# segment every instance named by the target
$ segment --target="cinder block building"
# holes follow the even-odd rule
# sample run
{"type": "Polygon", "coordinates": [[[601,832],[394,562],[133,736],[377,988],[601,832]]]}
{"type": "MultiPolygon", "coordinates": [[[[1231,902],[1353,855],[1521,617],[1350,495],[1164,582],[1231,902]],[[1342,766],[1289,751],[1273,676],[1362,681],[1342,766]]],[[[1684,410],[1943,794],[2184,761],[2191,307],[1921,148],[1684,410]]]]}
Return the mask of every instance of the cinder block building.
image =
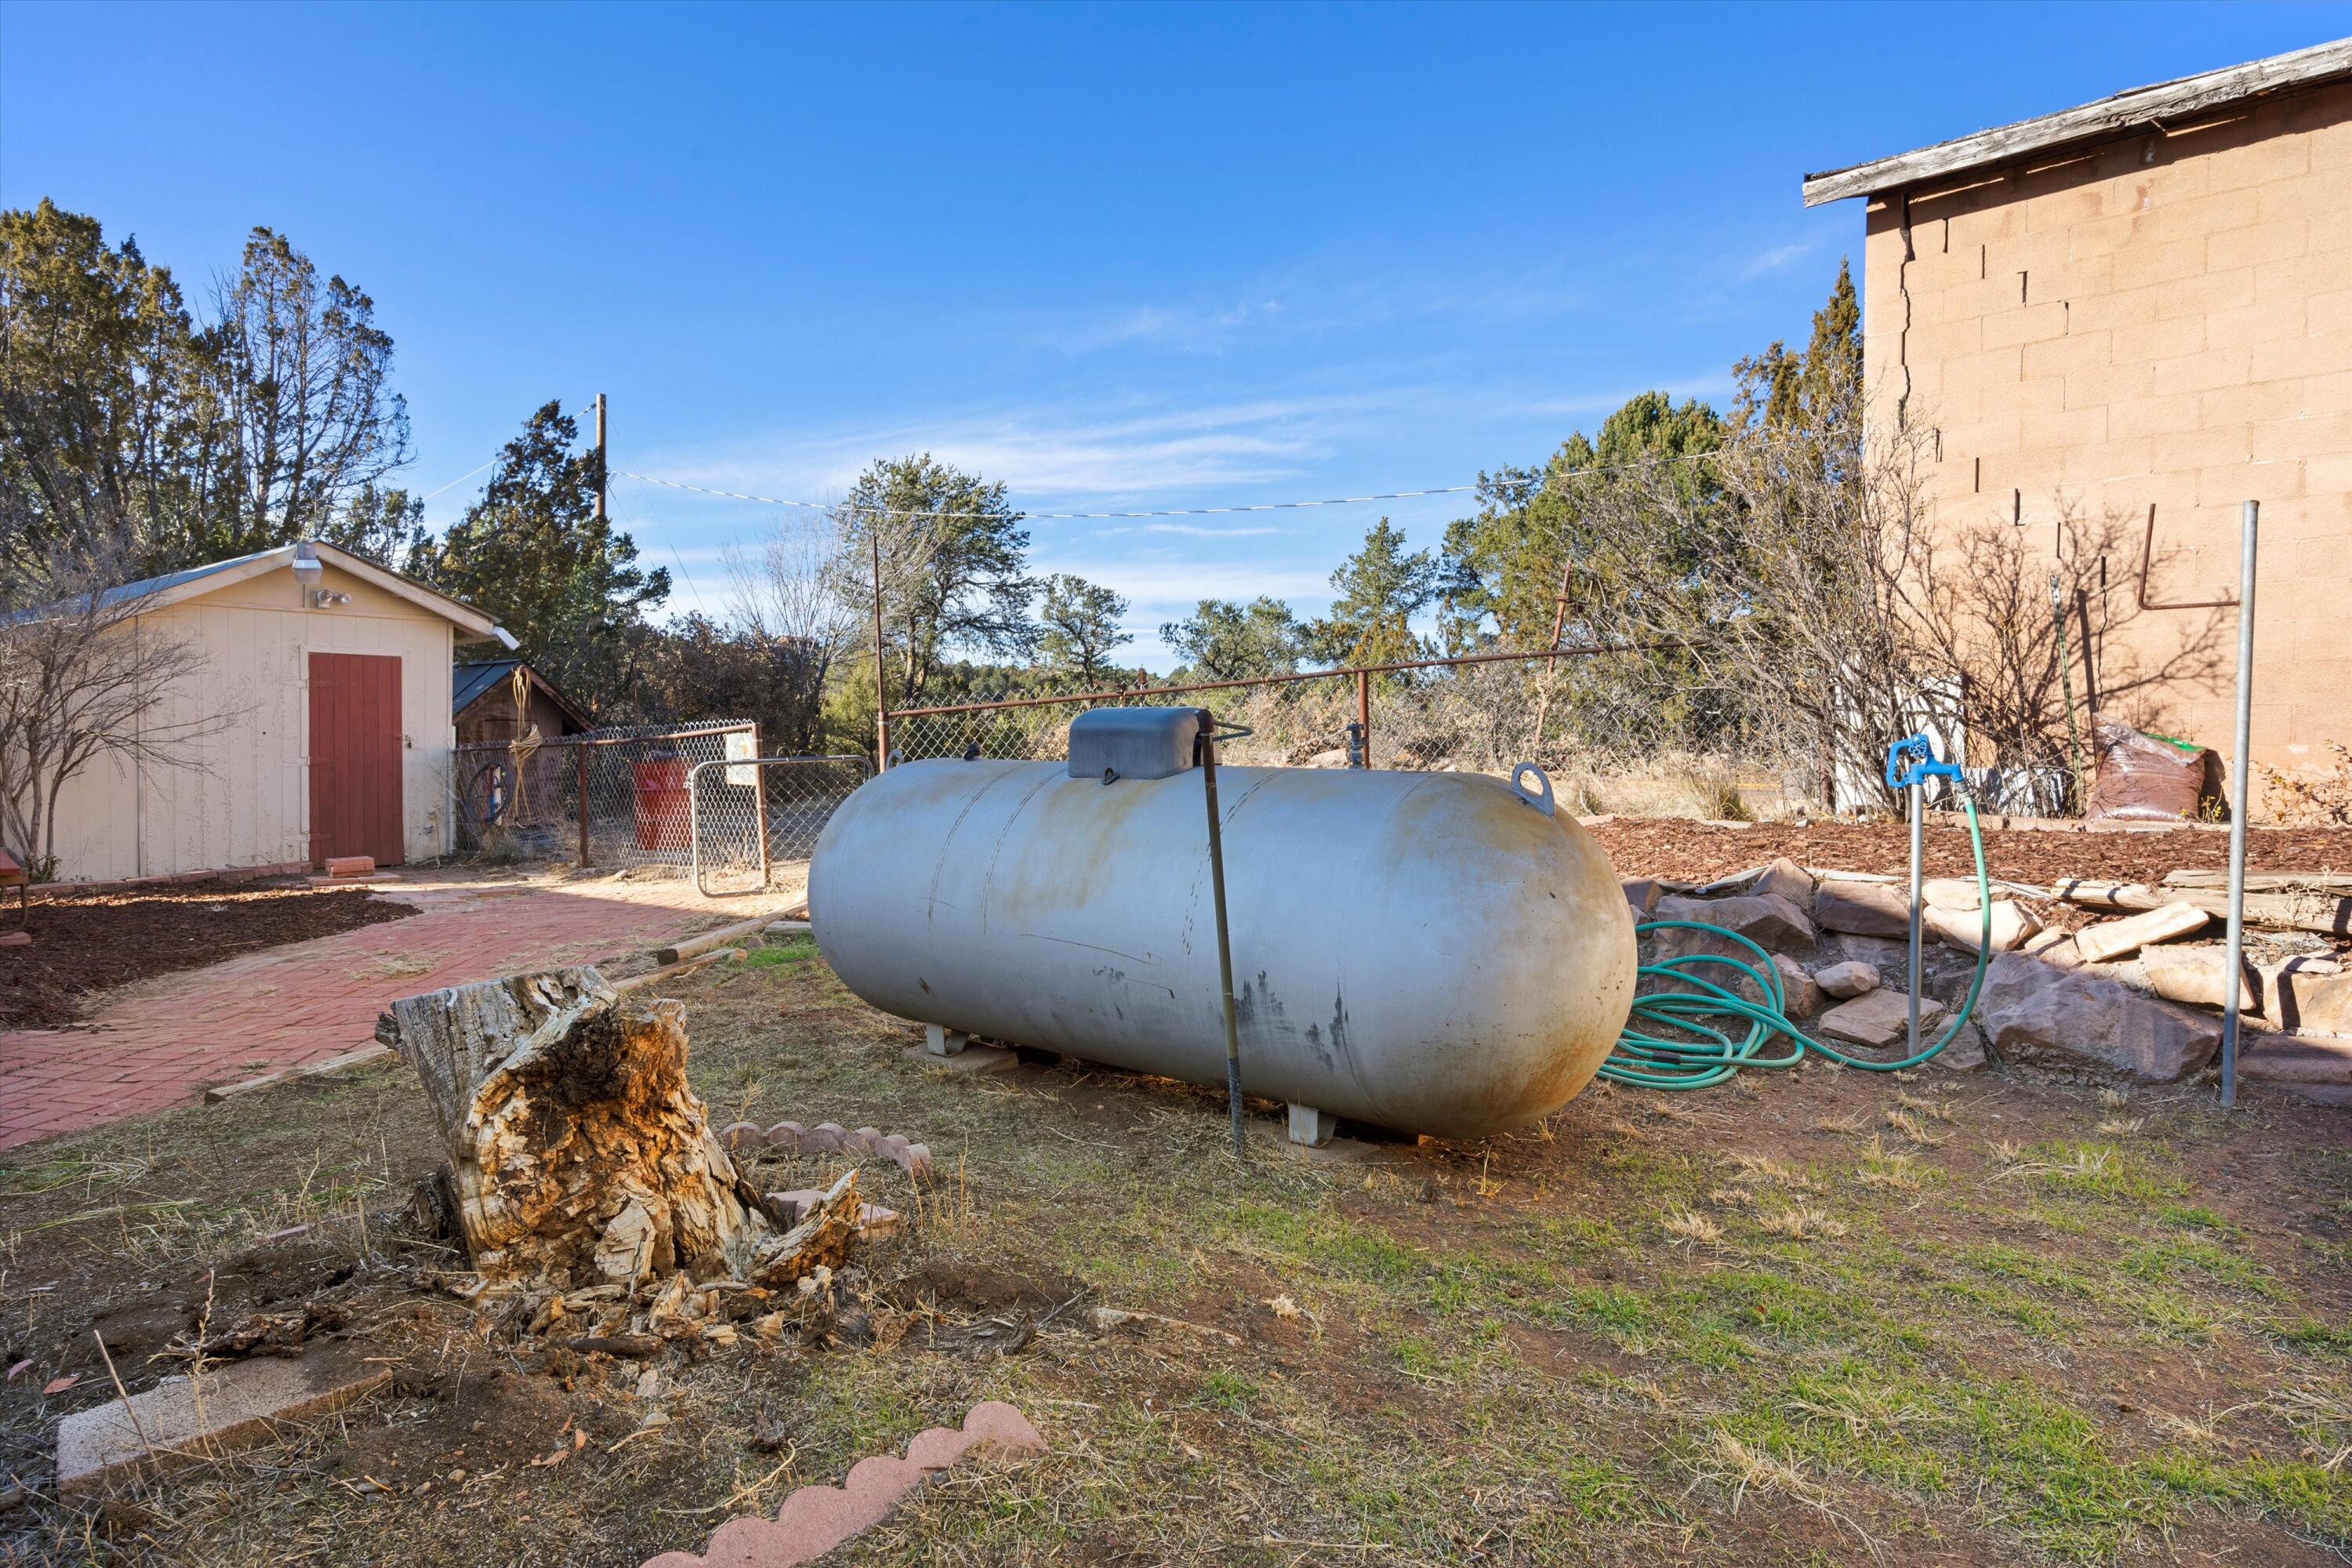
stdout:
{"type": "MultiPolygon", "coordinates": [[[[2242,502],[2261,503],[2252,747],[2256,760],[2292,772],[2325,763],[2324,742],[2352,743],[2352,39],[2155,86],[1803,180],[1805,203],[1866,200],[1863,318],[1871,418],[1924,427],[1931,522],[2000,519],[2054,551],[2062,509],[2129,520],[2131,552],[2112,563],[2108,592],[2133,595],[2135,613],[2105,647],[2074,651],[2077,695],[2099,690],[2099,662],[2153,657],[2235,595],[2242,502]]],[[[2224,606],[2218,671],[2155,692],[2169,731],[2227,750],[2231,741],[2234,611],[2224,606]]]]}

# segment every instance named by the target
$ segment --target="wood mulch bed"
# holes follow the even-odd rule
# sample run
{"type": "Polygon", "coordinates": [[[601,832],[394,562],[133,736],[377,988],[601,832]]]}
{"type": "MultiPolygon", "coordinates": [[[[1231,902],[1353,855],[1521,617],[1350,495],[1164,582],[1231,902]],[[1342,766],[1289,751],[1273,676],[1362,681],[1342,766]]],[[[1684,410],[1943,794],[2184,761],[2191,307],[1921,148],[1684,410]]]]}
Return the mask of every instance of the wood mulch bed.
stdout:
{"type": "MultiPolygon", "coordinates": [[[[401,919],[417,911],[406,904],[374,899],[368,891],[215,880],[34,900],[27,922],[36,938],[32,944],[0,948],[0,1029],[54,1028],[75,1021],[92,994],[136,980],[207,965],[239,954],[401,919]]],[[[13,894],[0,927],[14,922],[13,894]]]]}
{"type": "MultiPolygon", "coordinates": [[[[1684,819],[1610,817],[1591,823],[1591,829],[1622,876],[1702,881],[1730,875],[1785,856],[1811,868],[1886,874],[1906,874],[1909,864],[1907,825],[1903,821],[1720,824],[1684,819]]],[[[2158,831],[1985,828],[1987,868],[1993,878],[2045,886],[2063,877],[2154,884],[2173,869],[2226,869],[2229,837],[2224,831],[2186,826],[2158,831]]],[[[2252,828],[2248,834],[2248,868],[2264,871],[2352,871],[2352,827],[2303,829],[2252,828]]],[[[1954,826],[1930,825],[1926,831],[1926,872],[1932,877],[1967,877],[1974,870],[1967,831],[1954,826]]]]}

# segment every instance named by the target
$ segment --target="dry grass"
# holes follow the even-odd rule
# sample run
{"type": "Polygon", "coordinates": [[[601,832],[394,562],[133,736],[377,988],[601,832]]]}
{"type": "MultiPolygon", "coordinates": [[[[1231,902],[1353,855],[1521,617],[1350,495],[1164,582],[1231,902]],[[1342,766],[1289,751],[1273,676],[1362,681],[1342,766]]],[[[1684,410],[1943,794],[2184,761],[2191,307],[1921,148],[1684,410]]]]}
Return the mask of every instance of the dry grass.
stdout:
{"type": "MultiPolygon", "coordinates": [[[[511,1561],[625,1568],[884,1451],[990,1397],[1013,1400],[1048,1435],[1051,1458],[945,1477],[849,1551],[877,1566],[1081,1562],[1292,1563],[1844,1563],[1934,1557],[2012,1568],[2215,1556],[2314,1563],[2352,1538],[2352,1434],[2341,1226],[2352,1215],[2352,1162],[2327,1130],[2252,1107],[2228,1118],[2147,1092],[2147,1128],[2128,1145],[2082,1142],[2093,1097],[1997,1073],[1969,1081],[1808,1072],[1762,1077],[1742,1099],[1597,1089],[1541,1129],[1470,1147],[1384,1144],[1357,1165],[1286,1152],[1265,1106],[1247,1160],[1228,1156],[1221,1094],[1069,1063],[974,1079],[905,1062],[905,1031],[849,1003],[818,963],[689,978],[696,1089],[730,1118],[877,1124],[929,1142],[941,1178],[926,1189],[869,1166],[905,1227],[871,1255],[855,1295],[871,1339],[568,1372],[482,1332],[463,1305],[395,1286],[361,1329],[366,1351],[400,1365],[400,1385],[270,1446],[156,1484],[108,1516],[37,1499],[0,1518],[0,1561],[209,1568],[460,1568],[511,1561]],[[515,1428],[512,1458],[487,1451],[481,1418],[515,1428]],[[1106,1331],[1088,1314],[1104,1304],[1149,1315],[1106,1331]],[[1026,1336],[1014,1353],[972,1350],[980,1332],[1026,1336]],[[1953,1123],[2002,1133],[1988,1150],[1953,1123]]],[[[235,1265],[257,1234],[307,1219],[323,1278],[361,1261],[388,1215],[431,1152],[404,1074],[379,1068],[54,1145],[0,1173],[1,1330],[43,1359],[87,1340],[91,1302],[235,1265]]],[[[44,1405],[36,1375],[0,1387],[0,1474],[33,1474],[58,1418],[105,1375],[44,1405]]],[[[819,1155],[747,1161],[763,1190],[815,1184],[831,1166],[819,1155]]]]}
{"type": "Polygon", "coordinates": [[[1689,818],[1723,821],[1749,821],[1755,815],[1741,789],[1742,769],[1720,758],[1669,757],[1637,766],[1611,766],[1596,763],[1573,763],[1554,775],[1554,789],[1577,815],[1689,818]]]}
{"type": "Polygon", "coordinates": [[[1924,1184],[1918,1157],[1910,1152],[1888,1150],[1878,1134],[1874,1133],[1863,1151],[1854,1173],[1855,1182],[1864,1186],[1903,1192],[1916,1192],[1924,1184]]]}
{"type": "Polygon", "coordinates": [[[1690,1210],[1678,1210],[1661,1222],[1664,1229],[1672,1235],[1690,1244],[1713,1246],[1721,1242],[1724,1233],[1718,1225],[1703,1215],[1690,1210]]]}
{"type": "Polygon", "coordinates": [[[1766,1231],[1798,1240],[1843,1237],[1849,1233],[1849,1227],[1821,1206],[1810,1205],[1790,1205],[1776,1210],[1759,1214],[1757,1222],[1766,1231]]]}

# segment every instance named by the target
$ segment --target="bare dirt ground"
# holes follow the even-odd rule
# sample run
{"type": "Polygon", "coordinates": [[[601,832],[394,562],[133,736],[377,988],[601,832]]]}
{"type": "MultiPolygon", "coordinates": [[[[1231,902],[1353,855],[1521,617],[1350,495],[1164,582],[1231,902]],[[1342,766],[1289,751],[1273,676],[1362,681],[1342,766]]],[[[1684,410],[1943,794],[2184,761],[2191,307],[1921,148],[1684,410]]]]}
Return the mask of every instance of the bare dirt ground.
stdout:
{"type": "Polygon", "coordinates": [[[0,1029],[58,1027],[74,1021],[95,994],[141,979],[208,965],[239,954],[401,919],[415,912],[412,907],[373,898],[367,889],[315,889],[304,882],[220,880],[35,900],[26,921],[37,938],[32,944],[0,948],[0,1029]]]}
{"type": "MultiPolygon", "coordinates": [[[[804,945],[683,979],[697,1083],[716,1121],[835,1120],[927,1140],[945,1180],[920,1193],[887,1160],[860,1175],[908,1225],[866,1254],[848,1309],[826,1331],[647,1364],[521,1345],[414,1277],[440,1256],[398,1239],[393,1221],[430,1158],[415,1082],[397,1064],[26,1147],[0,1170],[0,1342],[25,1371],[0,1384],[0,1474],[26,1489],[0,1514],[0,1560],[64,1563],[633,1564],[884,1451],[990,1397],[1017,1403],[1054,1445],[1046,1459],[952,1474],[833,1559],[853,1563],[2339,1563],[2352,1538],[2352,1124],[2343,1113],[2264,1097],[2225,1117],[2202,1086],[2116,1095],[2003,1073],[1869,1075],[1816,1065],[1690,1096],[1594,1088],[1541,1126],[1472,1145],[1379,1144],[1362,1162],[1293,1153],[1264,1104],[1246,1163],[1226,1153],[1221,1097],[1168,1081],[1043,1060],[993,1077],[953,1074],[904,1058],[910,1032],[856,1002],[804,945]],[[57,1420],[108,1395],[94,1330],[134,1386],[168,1371],[174,1335],[313,1302],[316,1330],[397,1369],[389,1388],[273,1446],[77,1508],[47,1495],[57,1420]],[[1093,1305],[1141,1309],[1196,1326],[1097,1332],[1093,1305]]],[[[754,1177],[772,1190],[822,1184],[836,1159],[760,1156],[754,1177]]]]}

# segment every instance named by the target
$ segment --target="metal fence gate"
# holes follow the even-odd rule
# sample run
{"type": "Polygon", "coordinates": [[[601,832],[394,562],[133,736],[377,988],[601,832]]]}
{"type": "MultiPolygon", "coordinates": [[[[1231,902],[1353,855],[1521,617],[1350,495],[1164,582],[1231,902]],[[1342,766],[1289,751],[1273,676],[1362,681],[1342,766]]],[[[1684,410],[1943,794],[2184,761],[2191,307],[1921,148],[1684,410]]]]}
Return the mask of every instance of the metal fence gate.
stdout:
{"type": "Polygon", "coordinates": [[[711,895],[753,890],[771,885],[782,869],[804,864],[833,810],[869,776],[869,761],[860,753],[841,755],[725,758],[698,762],[688,770],[687,785],[690,804],[690,859],[697,889],[711,895]]]}

